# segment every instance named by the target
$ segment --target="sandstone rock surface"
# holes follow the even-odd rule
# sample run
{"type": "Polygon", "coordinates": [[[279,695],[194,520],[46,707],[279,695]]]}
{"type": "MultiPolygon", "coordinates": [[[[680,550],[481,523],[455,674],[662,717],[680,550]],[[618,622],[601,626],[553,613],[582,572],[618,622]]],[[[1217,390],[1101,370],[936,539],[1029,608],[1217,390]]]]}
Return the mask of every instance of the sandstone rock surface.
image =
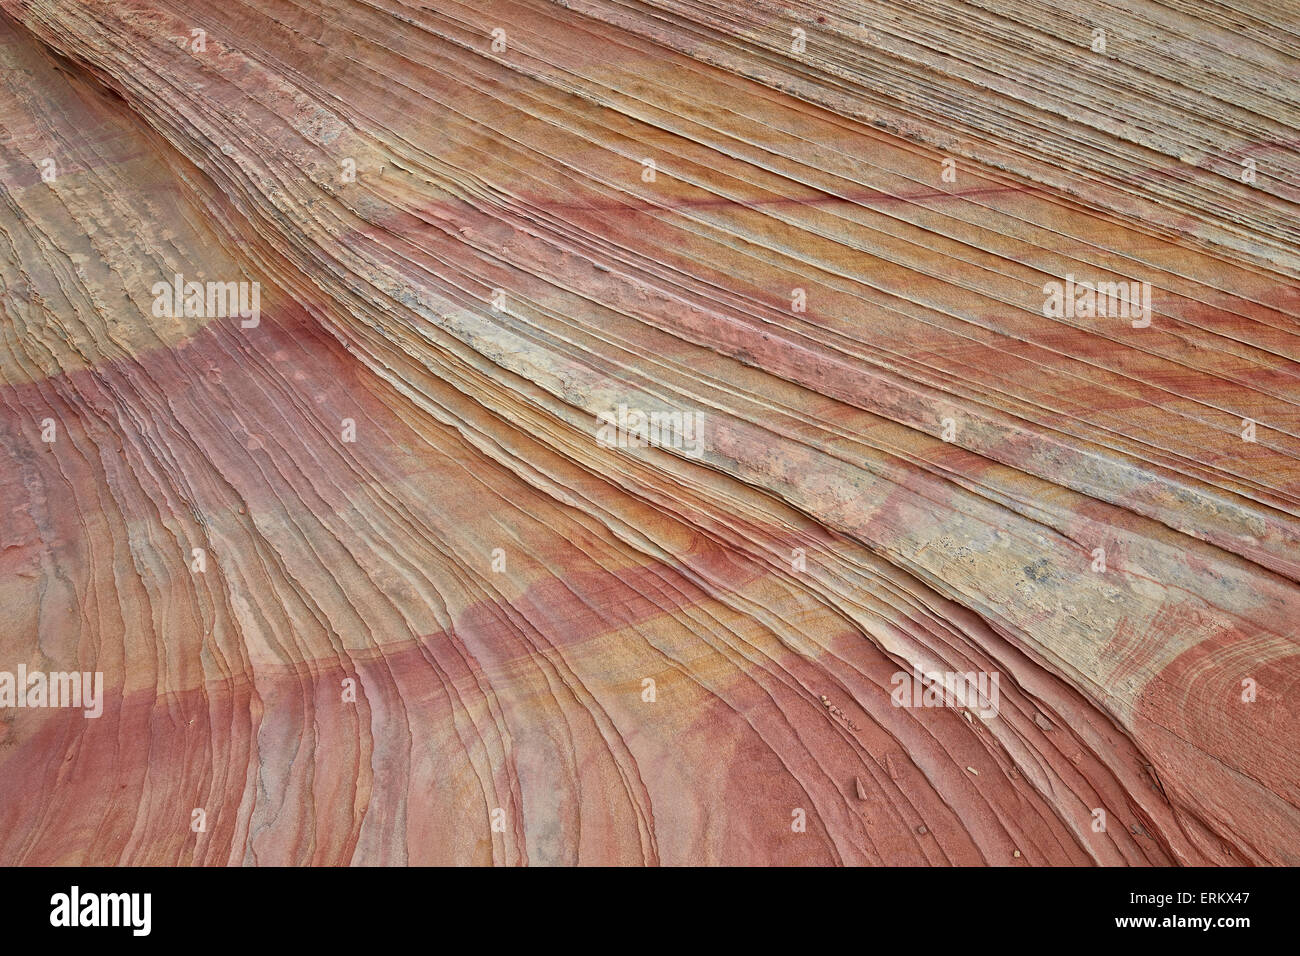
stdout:
{"type": "Polygon", "coordinates": [[[1299,11],[1293,3],[1127,2],[826,2],[270,0],[0,0],[0,671],[103,672],[103,713],[0,706],[0,864],[1300,864],[1300,464],[1299,11]],[[174,280],[259,284],[259,315],[159,314],[156,287],[174,280]],[[1064,281],[1149,283],[1149,314],[1046,314],[1045,287],[1064,281]],[[897,674],[997,674],[997,706],[897,706],[897,674]],[[620,409],[692,415],[700,431],[645,448],[600,440],[600,416],[620,409]]]}

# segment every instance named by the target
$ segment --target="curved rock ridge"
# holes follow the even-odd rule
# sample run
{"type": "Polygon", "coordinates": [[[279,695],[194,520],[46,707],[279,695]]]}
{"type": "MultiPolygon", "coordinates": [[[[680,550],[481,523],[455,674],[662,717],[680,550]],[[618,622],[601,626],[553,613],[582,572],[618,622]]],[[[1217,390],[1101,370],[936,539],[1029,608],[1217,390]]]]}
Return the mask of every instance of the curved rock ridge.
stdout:
{"type": "Polygon", "coordinates": [[[545,2],[0,0],[0,485],[0,599],[0,864],[527,864],[1220,865],[1300,863],[1300,594],[1300,257],[1296,231],[1300,93],[1294,4],[1086,2],[1067,13],[1037,2],[545,2]],[[5,674],[102,674],[101,714],[4,698],[5,674]]]}

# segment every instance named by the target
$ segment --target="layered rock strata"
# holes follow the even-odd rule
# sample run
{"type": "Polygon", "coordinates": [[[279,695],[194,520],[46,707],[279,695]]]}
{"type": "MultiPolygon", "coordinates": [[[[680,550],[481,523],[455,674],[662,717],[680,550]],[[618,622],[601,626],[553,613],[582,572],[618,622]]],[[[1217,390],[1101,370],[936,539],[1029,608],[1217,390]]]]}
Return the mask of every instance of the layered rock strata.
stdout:
{"type": "Polygon", "coordinates": [[[1292,5],[1085,3],[1068,14],[1024,0],[969,3],[401,2],[0,0],[0,420],[2,671],[103,673],[102,716],[69,707],[0,707],[0,862],[34,864],[1294,864],[1300,861],[1296,630],[1300,568],[1296,12],[1292,5]],[[935,694],[933,675],[982,675],[981,694],[935,694]],[[672,423],[643,436],[638,414],[672,423]]]}

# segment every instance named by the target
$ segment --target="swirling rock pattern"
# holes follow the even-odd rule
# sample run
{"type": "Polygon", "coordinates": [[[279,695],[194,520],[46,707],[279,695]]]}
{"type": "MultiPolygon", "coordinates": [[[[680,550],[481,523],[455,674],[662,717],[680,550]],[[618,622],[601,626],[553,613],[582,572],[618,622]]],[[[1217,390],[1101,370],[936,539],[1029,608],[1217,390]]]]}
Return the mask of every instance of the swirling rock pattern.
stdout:
{"type": "Polygon", "coordinates": [[[853,2],[262,0],[0,0],[0,508],[0,670],[102,671],[103,716],[66,708],[0,707],[0,864],[1299,864],[1300,510],[1299,10],[1292,4],[1012,0],[853,2]],[[155,287],[174,278],[259,284],[260,319],[157,307],[155,287]],[[1044,305],[1050,282],[1149,282],[1149,322],[1044,305]],[[601,441],[598,416],[620,407],[699,414],[698,445],[601,441]],[[997,706],[897,706],[899,674],[997,674],[997,706]]]}

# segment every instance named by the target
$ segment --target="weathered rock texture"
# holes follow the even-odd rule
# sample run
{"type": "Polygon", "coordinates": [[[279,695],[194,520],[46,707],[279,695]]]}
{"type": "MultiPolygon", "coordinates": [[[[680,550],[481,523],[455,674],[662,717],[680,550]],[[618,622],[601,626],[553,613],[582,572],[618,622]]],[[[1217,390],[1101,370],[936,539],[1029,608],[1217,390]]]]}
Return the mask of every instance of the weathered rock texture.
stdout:
{"type": "Polygon", "coordinates": [[[0,602],[0,670],[103,671],[104,716],[68,709],[0,709],[0,863],[259,864],[493,863],[1300,864],[1298,589],[1300,573],[1300,193],[1300,9],[1288,2],[843,2],[256,0],[0,0],[0,602]],[[620,406],[702,413],[702,450],[605,447],[596,416],[620,406]],[[221,315],[155,316],[153,284],[185,279],[260,282],[260,325],[221,315]],[[1151,283],[1150,326],[1112,315],[1046,317],[1044,285],[1066,279],[1151,283]],[[997,709],[894,707],[892,675],[913,670],[998,673],[997,709]]]}

